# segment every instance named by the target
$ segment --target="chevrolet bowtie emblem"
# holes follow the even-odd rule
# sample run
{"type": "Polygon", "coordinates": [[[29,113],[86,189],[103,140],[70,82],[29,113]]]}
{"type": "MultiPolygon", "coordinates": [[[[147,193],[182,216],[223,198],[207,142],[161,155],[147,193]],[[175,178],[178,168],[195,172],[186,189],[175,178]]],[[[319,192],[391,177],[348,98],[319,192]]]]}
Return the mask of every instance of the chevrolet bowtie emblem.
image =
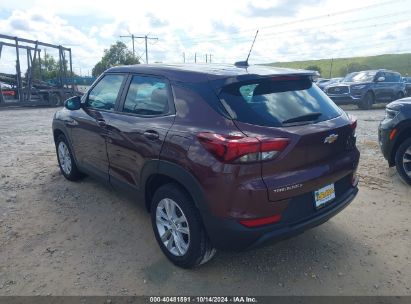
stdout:
{"type": "Polygon", "coordinates": [[[332,134],[328,136],[324,139],[324,143],[332,144],[333,143],[337,140],[338,136],[337,134],[332,134]]]}

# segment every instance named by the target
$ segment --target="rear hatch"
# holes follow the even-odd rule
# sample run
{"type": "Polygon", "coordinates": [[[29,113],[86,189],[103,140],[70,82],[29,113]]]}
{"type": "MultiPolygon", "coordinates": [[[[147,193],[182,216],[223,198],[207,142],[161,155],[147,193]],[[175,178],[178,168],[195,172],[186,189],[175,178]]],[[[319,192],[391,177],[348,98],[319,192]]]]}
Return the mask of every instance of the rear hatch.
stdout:
{"type": "Polygon", "coordinates": [[[347,115],[340,109],[317,87],[312,85],[311,79],[305,76],[281,76],[230,84],[222,89],[219,96],[222,103],[235,122],[238,128],[246,135],[250,137],[258,138],[262,141],[283,138],[289,139],[288,145],[272,157],[261,160],[261,174],[268,191],[268,199],[274,201],[284,199],[315,190],[333,183],[351,173],[356,166],[355,138],[354,133],[355,126],[347,115]]]}

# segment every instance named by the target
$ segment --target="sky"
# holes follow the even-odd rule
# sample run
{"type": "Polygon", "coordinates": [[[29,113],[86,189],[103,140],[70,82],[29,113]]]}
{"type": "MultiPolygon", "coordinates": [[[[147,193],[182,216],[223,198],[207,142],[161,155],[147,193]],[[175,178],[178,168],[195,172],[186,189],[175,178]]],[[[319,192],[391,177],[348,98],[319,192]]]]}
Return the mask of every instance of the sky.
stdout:
{"type": "MultiPolygon", "coordinates": [[[[149,40],[148,47],[149,62],[176,63],[187,62],[194,62],[195,54],[198,62],[206,62],[206,55],[211,54],[211,61],[215,63],[233,63],[240,60],[245,60],[257,29],[259,33],[250,58],[250,63],[254,64],[327,58],[335,58],[392,53],[402,53],[411,52],[411,0],[381,1],[323,0],[264,0],[198,1],[194,0],[108,1],[83,0],[57,1],[44,0],[30,1],[4,1],[0,6],[0,33],[64,46],[72,49],[74,73],[85,75],[91,74],[92,67],[101,59],[103,52],[118,40],[123,41],[132,50],[131,38],[120,38],[121,35],[133,35],[155,37],[159,40],[149,40]]],[[[4,48],[0,60],[0,72],[11,73],[15,71],[15,53],[13,49],[4,48]]],[[[145,61],[144,40],[139,38],[135,42],[136,55],[145,61]]],[[[57,57],[57,52],[46,48],[46,52],[57,57]]],[[[25,57],[21,57],[23,69],[25,57]]]]}

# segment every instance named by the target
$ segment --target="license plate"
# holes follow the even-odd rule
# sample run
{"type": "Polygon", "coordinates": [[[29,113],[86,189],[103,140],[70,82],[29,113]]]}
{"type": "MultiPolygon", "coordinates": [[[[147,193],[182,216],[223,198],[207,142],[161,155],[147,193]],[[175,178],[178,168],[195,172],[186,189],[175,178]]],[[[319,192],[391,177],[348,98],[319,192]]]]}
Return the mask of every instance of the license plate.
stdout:
{"type": "Polygon", "coordinates": [[[334,184],[330,184],[314,192],[315,202],[315,206],[317,209],[322,207],[335,198],[335,191],[334,184]]]}

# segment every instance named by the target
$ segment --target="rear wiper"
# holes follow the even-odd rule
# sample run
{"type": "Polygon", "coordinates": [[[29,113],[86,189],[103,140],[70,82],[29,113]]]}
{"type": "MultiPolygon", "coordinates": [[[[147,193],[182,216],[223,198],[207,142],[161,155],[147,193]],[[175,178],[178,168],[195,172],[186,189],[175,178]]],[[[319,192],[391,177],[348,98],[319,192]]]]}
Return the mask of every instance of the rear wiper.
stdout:
{"type": "Polygon", "coordinates": [[[314,112],[312,113],[311,113],[299,116],[289,119],[282,121],[282,124],[286,124],[290,123],[306,121],[312,121],[316,119],[323,114],[319,112],[314,112]]]}

